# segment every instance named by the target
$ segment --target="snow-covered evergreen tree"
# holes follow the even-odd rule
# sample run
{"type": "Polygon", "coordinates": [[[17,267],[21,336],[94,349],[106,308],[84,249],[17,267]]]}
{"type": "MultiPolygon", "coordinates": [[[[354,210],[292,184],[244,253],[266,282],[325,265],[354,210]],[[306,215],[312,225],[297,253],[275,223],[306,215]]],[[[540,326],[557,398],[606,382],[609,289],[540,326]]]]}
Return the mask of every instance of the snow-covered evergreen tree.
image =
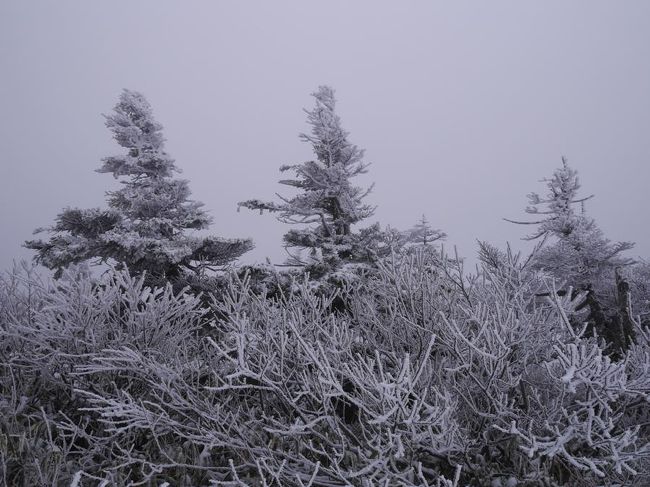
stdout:
{"type": "Polygon", "coordinates": [[[210,225],[211,219],[202,208],[202,203],[191,200],[187,180],[173,178],[174,172],[180,172],[172,159],[165,151],[161,125],[154,119],[150,105],[142,94],[124,89],[112,114],[105,116],[107,125],[118,144],[127,150],[126,154],[104,158],[98,173],[109,173],[122,180],[122,189],[108,193],[108,209],[87,209],[67,208],[59,214],[53,227],[47,229],[52,235],[49,240],[32,240],[26,242],[25,246],[37,251],[36,259],[46,267],[60,271],[71,264],[87,261],[115,263],[118,268],[126,266],[134,275],[146,272],[151,280],[169,279],[177,280],[187,273],[198,272],[228,263],[252,248],[251,240],[244,239],[227,240],[222,238],[186,235],[186,230],[202,230],[210,225]]]}
{"type": "Polygon", "coordinates": [[[410,230],[404,232],[405,241],[407,246],[430,247],[437,242],[446,238],[446,233],[438,229],[432,228],[428,220],[424,214],[421,218],[410,230]]]}
{"type": "Polygon", "coordinates": [[[582,324],[585,320],[590,327],[588,331],[594,330],[610,344],[610,351],[616,353],[627,348],[634,333],[627,296],[621,289],[629,289],[629,283],[621,280],[619,269],[634,262],[620,254],[634,246],[629,242],[612,242],[606,238],[594,220],[586,215],[583,203],[592,197],[578,198],[579,183],[577,172],[568,165],[567,160],[563,158],[561,167],[555,171],[552,178],[543,180],[547,183],[548,192],[543,198],[534,192],[529,195],[531,205],[525,210],[530,214],[544,216],[539,220],[532,222],[520,222],[509,220],[514,223],[538,225],[536,231],[525,239],[531,240],[543,239],[534,254],[531,268],[544,271],[571,288],[586,291],[585,305],[589,311],[587,318],[578,320],[582,324]]]}
{"type": "Polygon", "coordinates": [[[265,202],[255,199],[245,201],[238,204],[250,209],[265,210],[278,213],[278,219],[285,223],[307,225],[303,228],[290,230],[283,236],[287,250],[294,249],[290,263],[315,268],[324,267],[324,271],[335,269],[344,263],[366,261],[380,230],[374,226],[357,233],[353,232],[352,226],[371,216],[375,208],[363,202],[373,187],[365,189],[352,184],[351,179],[366,172],[368,164],[363,161],[364,152],[348,140],[348,132],[342,128],[339,116],[335,112],[334,89],[321,85],[313,95],[316,102],[314,109],[306,111],[311,133],[299,135],[302,140],[312,145],[316,158],[299,164],[282,166],[281,171],[293,171],[295,178],[280,180],[281,184],[297,188],[300,192],[292,197],[280,197],[281,202],[265,202]],[[308,256],[304,255],[303,250],[309,250],[308,256]]]}
{"type": "Polygon", "coordinates": [[[528,214],[543,217],[535,221],[530,222],[507,220],[513,223],[537,226],[536,230],[524,239],[530,240],[550,239],[550,244],[541,246],[535,259],[535,266],[548,272],[560,279],[567,280],[572,286],[594,286],[608,274],[613,275],[613,271],[618,267],[628,264],[632,261],[620,255],[634,246],[629,242],[612,242],[606,238],[594,220],[585,214],[584,203],[594,195],[582,198],[577,195],[580,187],[577,171],[569,166],[567,160],[563,158],[561,167],[556,170],[551,179],[544,179],[549,190],[544,197],[534,192],[528,195],[530,205],[525,209],[528,214]]]}

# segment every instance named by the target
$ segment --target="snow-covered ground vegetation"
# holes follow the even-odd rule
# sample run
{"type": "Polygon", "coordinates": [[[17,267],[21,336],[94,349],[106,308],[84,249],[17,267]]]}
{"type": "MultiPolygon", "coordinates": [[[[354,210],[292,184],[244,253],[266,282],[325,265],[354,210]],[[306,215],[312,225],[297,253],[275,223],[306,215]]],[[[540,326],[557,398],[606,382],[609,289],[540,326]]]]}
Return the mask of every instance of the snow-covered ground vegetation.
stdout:
{"type": "Polygon", "coordinates": [[[635,339],[622,356],[611,358],[605,342],[577,325],[584,294],[557,296],[553,280],[529,269],[515,256],[505,253],[498,267],[484,266],[478,277],[463,276],[457,262],[417,251],[383,260],[360,288],[346,291],[347,311],[332,312],[333,295],[315,294],[306,281],[272,300],[252,290],[250,280],[231,273],[222,293],[207,307],[191,293],[174,293],[171,286],[152,289],[125,271],[116,271],[98,279],[73,268],[56,281],[39,281],[29,270],[7,274],[0,285],[0,482],[10,485],[131,485],[426,486],[647,485],[650,454],[650,333],[635,319],[635,339]]]}

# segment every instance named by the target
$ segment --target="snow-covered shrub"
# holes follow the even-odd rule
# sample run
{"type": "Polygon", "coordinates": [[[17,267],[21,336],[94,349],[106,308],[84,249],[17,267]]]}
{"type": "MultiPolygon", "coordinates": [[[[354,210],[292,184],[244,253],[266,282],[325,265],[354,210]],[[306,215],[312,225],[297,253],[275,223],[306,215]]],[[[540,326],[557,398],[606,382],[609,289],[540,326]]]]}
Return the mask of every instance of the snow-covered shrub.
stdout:
{"type": "MultiPolygon", "coordinates": [[[[142,390],[78,390],[89,403],[88,413],[107,426],[98,437],[76,430],[71,422],[64,426],[70,433],[87,434],[89,443],[101,442],[107,431],[121,448],[113,451],[115,463],[136,470],[142,478],[174,480],[184,468],[194,485],[212,481],[222,485],[262,485],[262,479],[282,485],[445,485],[440,474],[423,464],[423,459],[435,464],[435,455],[456,449],[458,426],[452,417],[454,402],[450,395],[437,388],[427,352],[416,358],[405,352],[385,354],[363,350],[364,331],[329,310],[331,302],[304,289],[280,302],[272,302],[250,292],[247,281],[234,281],[228,295],[219,302],[220,314],[229,317],[216,327],[215,335],[195,344],[197,348],[174,367],[165,366],[160,357],[144,357],[142,352],[130,349],[103,350],[93,361],[76,368],[76,373],[86,377],[121,371],[144,386],[142,390]],[[132,452],[126,447],[143,434],[155,439],[156,451],[132,452]]],[[[430,336],[429,349],[436,339],[430,336]]],[[[455,467],[448,474],[453,479],[455,467]]]]}
{"type": "Polygon", "coordinates": [[[375,330],[387,329],[377,324],[383,321],[393,325],[390,333],[373,332],[373,347],[381,349],[403,349],[415,354],[421,353],[425,336],[436,336],[430,359],[438,373],[436,386],[449,393],[457,405],[453,417],[460,426],[463,449],[447,456],[447,463],[464,465],[462,480],[473,486],[516,479],[523,485],[606,485],[643,483],[643,464],[648,454],[648,436],[644,418],[637,413],[632,417],[630,407],[647,408],[648,389],[640,382],[647,370],[648,357],[634,349],[634,366],[626,365],[625,358],[615,362],[603,353],[603,343],[576,330],[569,318],[574,316],[585,294],[556,296],[552,282],[526,269],[529,263],[508,252],[500,256],[498,265],[486,266],[478,280],[459,277],[457,265],[443,259],[425,264],[415,256],[381,268],[373,299],[360,308],[358,318],[375,330]]]}
{"type": "Polygon", "coordinates": [[[153,290],[143,285],[144,279],[131,277],[125,272],[116,272],[99,281],[73,269],[55,282],[40,282],[28,273],[7,275],[0,283],[0,415],[2,427],[2,478],[6,485],[48,485],[65,482],[79,469],[97,469],[110,464],[109,450],[114,447],[106,430],[81,408],[88,403],[80,394],[81,390],[101,393],[118,390],[142,396],[145,385],[137,380],[138,365],[127,371],[116,369],[105,356],[113,352],[139,354],[145,359],[157,360],[162,364],[174,363],[178,354],[188,346],[199,327],[204,313],[194,296],[173,294],[170,286],[153,290]],[[82,436],[83,431],[100,431],[105,440],[90,442],[82,436]],[[84,371],[91,363],[103,369],[102,375],[87,376],[84,371]],[[62,425],[74,424],[77,431],[68,435],[62,425]]]}
{"type": "Polygon", "coordinates": [[[632,313],[640,318],[642,324],[646,326],[650,326],[650,263],[646,261],[639,261],[626,269],[626,277],[630,286],[630,295],[632,307],[632,313]]]}
{"type": "Polygon", "coordinates": [[[620,359],[606,355],[603,340],[578,325],[583,293],[558,295],[552,283],[508,251],[474,278],[463,275],[462,261],[416,250],[382,261],[350,290],[344,287],[328,294],[304,279],[271,296],[257,288],[249,273],[230,273],[208,314],[199,298],[173,292],[170,287],[153,290],[121,271],[96,281],[83,273],[40,285],[14,276],[4,282],[0,296],[0,402],[3,481],[8,484],[136,485],[311,486],[539,486],[648,485],[650,334],[639,325],[635,341],[620,359]],[[333,313],[333,301],[342,293],[347,301],[346,310],[333,313]]]}

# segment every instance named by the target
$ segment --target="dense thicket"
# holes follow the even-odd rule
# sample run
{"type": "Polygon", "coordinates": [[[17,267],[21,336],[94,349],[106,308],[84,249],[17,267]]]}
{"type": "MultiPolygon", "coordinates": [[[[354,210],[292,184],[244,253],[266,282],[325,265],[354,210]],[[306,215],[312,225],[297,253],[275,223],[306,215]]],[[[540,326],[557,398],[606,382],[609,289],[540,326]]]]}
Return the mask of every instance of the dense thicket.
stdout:
{"type": "Polygon", "coordinates": [[[8,485],[273,485],[292,486],[379,485],[426,486],[504,485],[537,486],[647,485],[650,454],[650,333],[636,320],[637,336],[622,358],[611,359],[599,339],[571,326],[582,298],[538,296],[553,289],[551,281],[526,269],[510,255],[498,270],[485,268],[478,279],[463,278],[450,260],[433,267],[421,251],[382,263],[363,291],[350,295],[351,311],[345,314],[330,312],[331,296],[315,295],[306,284],[278,300],[269,300],[250,290],[250,282],[232,275],[224,294],[215,302],[220,320],[190,294],[174,294],[170,286],[153,290],[121,270],[94,283],[90,277],[71,273],[56,282],[38,282],[28,275],[9,274],[0,285],[0,442],[0,479],[8,485]]]}
{"type": "Polygon", "coordinates": [[[60,270],[55,279],[42,279],[27,265],[0,278],[0,485],[312,486],[434,486],[438,487],[643,486],[650,484],[650,265],[623,257],[630,244],[610,242],[582,209],[577,174],[565,161],[548,182],[546,196],[531,194],[528,212],[541,217],[531,238],[543,240],[527,258],[481,241],[477,273],[466,276],[460,256],[448,257],[436,244],[446,235],[423,219],[406,232],[372,226],[357,231],[352,228],[373,212],[363,201],[366,191],[352,185],[349,178],[366,171],[361,151],[349,142],[334,111],[333,90],[322,86],[315,94],[316,108],[307,112],[316,159],[290,168],[297,178],[282,182],[299,189],[298,195],[271,204],[249,199],[244,206],[278,212],[282,221],[301,225],[285,234],[285,245],[298,250],[293,269],[247,266],[225,270],[198,286],[178,287],[204,267],[229,261],[251,246],[250,242],[187,236],[185,230],[205,227],[209,220],[198,204],[188,199],[187,183],[170,178],[175,166],[163,150],[160,129],[142,95],[125,91],[108,124],[128,155],[105,160],[101,171],[127,178],[122,189],[109,194],[109,210],[66,210],[59,216],[50,241],[31,241],[41,263],[60,270]],[[93,258],[118,264],[99,278],[75,263],[93,258]]]}

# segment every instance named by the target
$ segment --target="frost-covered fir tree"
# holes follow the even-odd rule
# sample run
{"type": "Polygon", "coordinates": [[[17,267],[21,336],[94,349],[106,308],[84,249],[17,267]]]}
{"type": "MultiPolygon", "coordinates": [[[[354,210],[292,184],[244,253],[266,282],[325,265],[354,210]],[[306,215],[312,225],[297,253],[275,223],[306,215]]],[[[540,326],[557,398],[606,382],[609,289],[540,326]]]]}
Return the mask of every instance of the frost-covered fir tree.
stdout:
{"type": "Polygon", "coordinates": [[[633,332],[627,295],[619,289],[629,288],[629,284],[621,280],[620,269],[632,263],[631,259],[625,258],[622,253],[632,248],[633,244],[629,242],[612,242],[606,238],[594,220],[586,215],[583,203],[593,196],[581,198],[577,195],[580,188],[577,172],[568,165],[567,160],[563,158],[561,167],[555,171],[552,178],[542,180],[547,183],[548,193],[543,197],[534,192],[529,195],[530,206],[526,208],[526,212],[543,218],[530,222],[506,220],[518,224],[537,225],[536,230],[525,239],[529,240],[544,239],[533,256],[532,267],[544,271],[572,288],[587,292],[584,304],[589,307],[588,323],[617,350],[626,349],[633,332]]]}
{"type": "Polygon", "coordinates": [[[348,140],[348,132],[342,128],[339,116],[335,112],[334,89],[321,85],[313,95],[316,103],[312,110],[306,110],[308,122],[312,133],[299,135],[302,140],[312,145],[316,159],[298,164],[283,166],[279,169],[283,172],[292,171],[295,178],[280,180],[281,184],[297,188],[300,193],[292,197],[280,197],[280,202],[265,202],[255,199],[242,202],[238,205],[262,211],[266,210],[277,213],[279,221],[290,224],[307,225],[303,228],[289,230],[284,237],[285,246],[292,257],[289,264],[305,265],[312,270],[318,269],[322,272],[336,269],[346,263],[367,261],[375,251],[374,247],[381,232],[376,225],[355,233],[351,227],[374,214],[374,208],[363,201],[373,187],[364,189],[351,183],[352,178],[366,172],[368,164],[363,161],[364,152],[348,140]]]}
{"type": "Polygon", "coordinates": [[[629,264],[631,260],[624,258],[621,254],[634,246],[629,242],[612,242],[606,238],[594,220],[585,214],[584,203],[594,196],[578,197],[580,186],[577,171],[569,166],[566,158],[562,158],[562,166],[555,171],[552,178],[542,180],[547,184],[548,192],[543,197],[534,192],[528,195],[530,205],[526,208],[526,212],[542,218],[530,222],[507,220],[513,223],[537,226],[535,231],[524,239],[530,240],[549,239],[551,244],[541,247],[535,260],[537,267],[545,270],[574,286],[593,286],[607,274],[613,272],[615,268],[629,264]]]}
{"type": "Polygon", "coordinates": [[[59,272],[70,264],[89,261],[96,263],[113,263],[119,268],[127,267],[134,274],[146,273],[150,282],[181,279],[184,275],[202,272],[230,262],[252,248],[251,240],[244,239],[227,239],[188,235],[185,231],[206,229],[212,220],[202,208],[202,203],[191,200],[188,181],[174,178],[174,173],[179,171],[174,160],[165,151],[161,125],[154,119],[150,105],[142,94],[124,89],[112,114],[105,116],[107,125],[119,145],[126,149],[126,154],[104,158],[98,172],[109,173],[121,180],[122,186],[119,190],[107,193],[108,209],[65,209],[57,216],[55,224],[47,230],[52,234],[49,240],[32,240],[26,242],[25,246],[37,251],[36,259],[42,264],[59,272]]]}
{"type": "Polygon", "coordinates": [[[405,241],[407,246],[430,247],[437,242],[446,238],[446,233],[438,229],[432,228],[425,215],[422,215],[421,219],[409,230],[404,233],[405,241]]]}

